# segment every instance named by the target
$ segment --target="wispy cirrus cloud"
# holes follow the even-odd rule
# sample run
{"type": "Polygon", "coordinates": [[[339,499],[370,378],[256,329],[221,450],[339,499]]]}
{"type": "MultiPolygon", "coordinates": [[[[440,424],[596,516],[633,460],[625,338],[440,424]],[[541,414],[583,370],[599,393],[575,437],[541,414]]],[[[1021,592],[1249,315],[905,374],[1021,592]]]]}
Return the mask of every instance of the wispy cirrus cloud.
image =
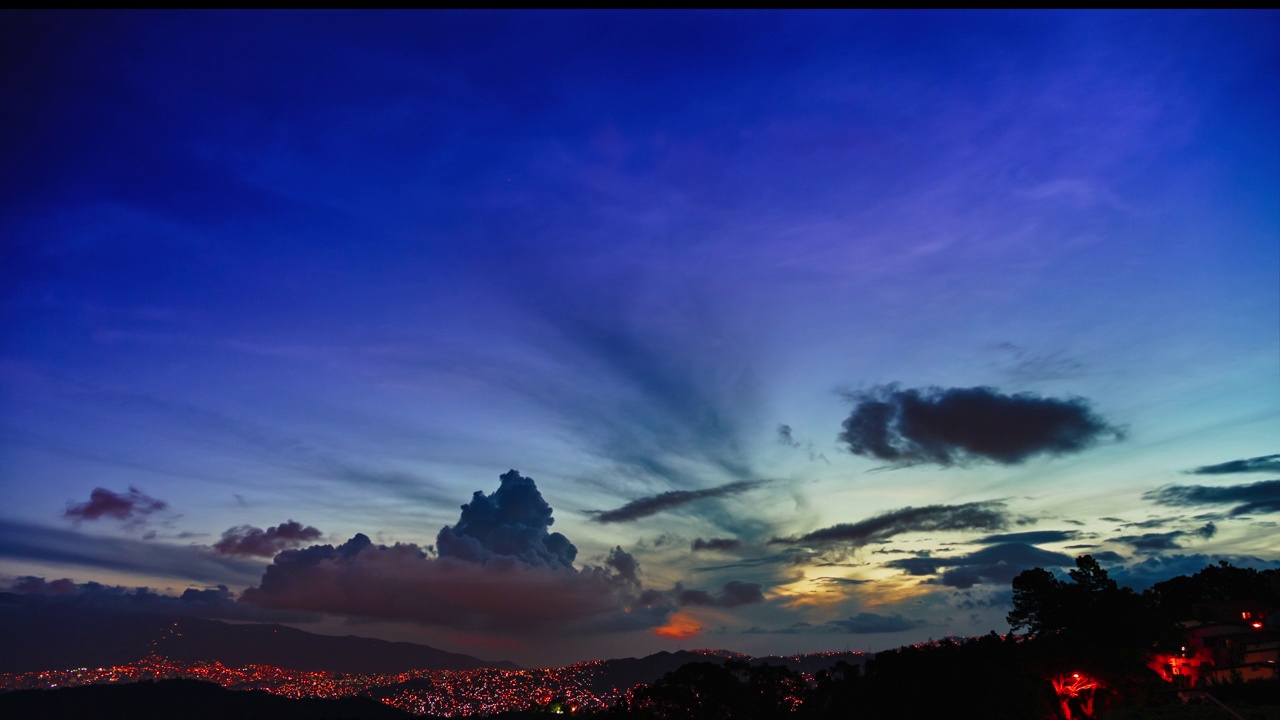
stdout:
{"type": "Polygon", "coordinates": [[[858,547],[909,532],[976,530],[1002,530],[1010,524],[1007,509],[1002,501],[986,501],[954,505],[935,505],[919,507],[907,507],[885,513],[854,523],[842,523],[790,538],[774,538],[771,543],[815,547],[831,545],[858,547]]]}
{"type": "Polygon", "coordinates": [[[1190,474],[1205,475],[1214,475],[1259,472],[1272,473],[1280,473],[1280,454],[1274,454],[1245,459],[1235,460],[1217,464],[1201,466],[1186,472],[1190,474]]]}
{"type": "Polygon", "coordinates": [[[194,545],[183,546],[116,537],[101,537],[64,529],[50,528],[23,522],[0,520],[0,557],[66,565],[73,565],[139,574],[180,578],[207,583],[252,583],[262,573],[262,564],[237,558],[217,555],[208,548],[194,545]]]}
{"type": "Polygon", "coordinates": [[[670,491],[634,500],[614,510],[592,512],[593,518],[598,523],[628,522],[687,505],[702,500],[723,497],[748,491],[763,486],[767,481],[761,480],[750,480],[746,481],[736,481],[707,489],[690,491],[670,491]]]}

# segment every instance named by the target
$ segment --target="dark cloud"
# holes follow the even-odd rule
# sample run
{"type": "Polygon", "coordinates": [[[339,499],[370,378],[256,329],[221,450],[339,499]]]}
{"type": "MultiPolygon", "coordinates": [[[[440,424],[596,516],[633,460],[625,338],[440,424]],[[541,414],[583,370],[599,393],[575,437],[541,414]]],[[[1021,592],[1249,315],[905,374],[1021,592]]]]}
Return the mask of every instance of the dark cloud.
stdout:
{"type": "Polygon", "coordinates": [[[996,501],[987,501],[953,505],[936,505],[921,507],[908,507],[886,513],[855,523],[840,524],[814,531],[795,538],[776,538],[771,542],[809,546],[835,544],[858,547],[908,532],[968,530],[1003,530],[1009,523],[1004,503],[996,501]]]}
{"type": "Polygon", "coordinates": [[[731,608],[764,602],[763,585],[739,581],[731,581],[724,584],[719,592],[713,593],[702,590],[684,588],[679,582],[671,590],[661,590],[651,589],[643,591],[639,596],[638,603],[646,608],[663,609],[669,612],[685,606],[693,606],[731,608]]]}
{"type": "Polygon", "coordinates": [[[213,545],[214,552],[225,555],[247,557],[274,557],[277,553],[320,538],[323,534],[318,529],[290,520],[285,523],[264,530],[247,525],[237,526],[224,531],[220,540],[213,545]]]}
{"type": "Polygon", "coordinates": [[[744,634],[799,634],[822,633],[869,634],[900,632],[913,629],[929,624],[925,621],[906,618],[900,614],[883,615],[867,612],[862,612],[845,619],[830,621],[817,625],[804,621],[800,621],[778,628],[763,628],[756,625],[740,632],[744,634]]]}
{"type": "Polygon", "coordinates": [[[632,501],[614,510],[593,512],[594,520],[600,523],[625,522],[642,518],[704,499],[722,497],[743,492],[760,487],[766,482],[759,480],[747,481],[733,481],[713,488],[691,491],[670,491],[632,501]]]}
{"type": "Polygon", "coordinates": [[[129,487],[125,494],[119,494],[98,486],[92,491],[88,502],[77,504],[68,504],[63,516],[78,522],[89,520],[98,520],[105,517],[122,521],[130,525],[141,525],[148,516],[167,509],[168,503],[148,496],[134,487],[129,487]]]}
{"type": "Polygon", "coordinates": [[[1182,546],[1176,542],[1177,538],[1182,536],[1186,533],[1178,531],[1166,533],[1148,533],[1140,535],[1123,536],[1112,538],[1113,542],[1128,544],[1139,552],[1156,552],[1181,548],[1182,546]]]}
{"type": "Polygon", "coordinates": [[[946,563],[946,559],[934,558],[926,554],[915,557],[894,559],[885,563],[886,567],[897,569],[914,576],[927,576],[936,575],[946,563]]]}
{"type": "Polygon", "coordinates": [[[1121,521],[1121,526],[1127,528],[1135,528],[1146,529],[1164,527],[1172,523],[1176,522],[1181,518],[1173,517],[1167,517],[1163,518],[1152,518],[1144,521],[1126,522],[1121,521]]]}
{"type": "Polygon", "coordinates": [[[8,590],[21,597],[20,604],[28,609],[62,610],[80,613],[87,611],[117,614],[159,614],[169,616],[280,622],[308,622],[319,620],[319,616],[287,611],[278,611],[236,603],[235,594],[225,585],[201,589],[189,588],[177,596],[160,593],[148,587],[107,586],[94,582],[78,584],[69,579],[46,580],[41,577],[26,576],[16,579],[8,590]]]}
{"type": "Polygon", "coordinates": [[[791,426],[784,424],[780,424],[777,429],[777,436],[780,443],[789,447],[798,448],[802,445],[794,439],[791,426]]]}
{"type": "Polygon", "coordinates": [[[798,621],[787,626],[779,628],[765,628],[758,626],[753,626],[739,632],[742,634],[797,634],[817,632],[816,626],[804,621],[798,621]]]}
{"type": "Polygon", "coordinates": [[[543,499],[533,480],[511,470],[500,476],[500,488],[490,496],[476,490],[470,503],[463,505],[460,519],[455,525],[443,527],[437,537],[437,547],[440,557],[458,559],[481,564],[495,558],[511,558],[529,565],[557,568],[572,568],[578,549],[561,533],[549,533],[548,529],[554,522],[550,505],[543,499]]]}
{"type": "Polygon", "coordinates": [[[729,608],[752,604],[758,604],[764,602],[763,588],[760,584],[737,581],[730,581],[724,585],[720,591],[714,594],[699,590],[679,590],[677,594],[678,603],[682,606],[688,605],[729,608]]]}
{"type": "Polygon", "coordinates": [[[1125,562],[1127,558],[1113,551],[1094,551],[1089,554],[1100,563],[1109,564],[1117,564],[1125,562]]]}
{"type": "Polygon", "coordinates": [[[968,588],[952,591],[947,598],[949,604],[961,610],[979,610],[989,608],[997,608],[1012,609],[1012,601],[1013,593],[1011,588],[998,586],[968,588]]]}
{"type": "Polygon", "coordinates": [[[733,551],[739,549],[742,545],[741,541],[733,538],[696,538],[691,545],[691,551],[733,551]]]}
{"type": "Polygon", "coordinates": [[[1121,438],[1122,432],[1098,417],[1083,398],[1055,399],[1024,393],[1005,395],[989,387],[902,389],[894,383],[852,395],[856,407],[843,423],[844,431],[838,436],[853,453],[902,465],[930,463],[945,466],[989,462],[1014,465],[1039,454],[1057,455],[1082,451],[1106,437],[1121,438]]]}
{"type": "Polygon", "coordinates": [[[828,630],[853,634],[870,634],[899,632],[914,629],[928,624],[921,620],[909,619],[899,614],[889,616],[866,612],[862,612],[845,619],[832,621],[819,626],[828,630]]]}
{"type": "Polygon", "coordinates": [[[1112,538],[1112,542],[1125,543],[1141,553],[1151,553],[1172,550],[1183,549],[1177,541],[1181,538],[1197,537],[1206,540],[1212,538],[1216,533],[1216,526],[1212,521],[1200,527],[1189,531],[1176,530],[1162,533],[1145,533],[1141,535],[1129,535],[1112,538]]]}
{"type": "Polygon", "coordinates": [[[1280,512],[1280,479],[1256,482],[1249,484],[1226,486],[1170,485],[1145,493],[1142,498],[1164,505],[1186,507],[1188,506],[1237,504],[1229,512],[1233,516],[1255,513],[1267,513],[1280,512]]]}
{"type": "Polygon", "coordinates": [[[1179,538],[1190,537],[1197,537],[1203,539],[1211,539],[1216,533],[1216,526],[1212,521],[1200,527],[1189,531],[1178,530],[1162,533],[1147,533],[1140,535],[1132,535],[1113,538],[1112,541],[1128,544],[1141,552],[1154,552],[1164,550],[1181,549],[1181,545],[1176,542],[1179,538]]]}
{"type": "Polygon", "coordinates": [[[691,569],[695,572],[716,572],[725,570],[747,568],[755,568],[779,565],[799,564],[812,558],[801,549],[795,548],[788,548],[782,552],[769,555],[743,559],[730,563],[718,565],[695,567],[691,569]]]}
{"type": "Polygon", "coordinates": [[[824,576],[822,577],[813,578],[814,582],[826,585],[837,586],[862,585],[872,581],[852,578],[824,576]]]}
{"type": "Polygon", "coordinates": [[[148,575],[179,578],[213,584],[221,582],[251,583],[262,573],[262,564],[218,555],[205,547],[172,545],[161,542],[148,542],[125,538],[93,536],[78,532],[0,519],[0,557],[105,569],[148,575]]]}
{"type": "Polygon", "coordinates": [[[1201,466],[1187,472],[1191,474],[1208,475],[1230,474],[1254,472],[1280,473],[1280,453],[1252,458],[1231,461],[1213,465],[1201,466]]]}
{"type": "Polygon", "coordinates": [[[1078,531],[1045,530],[1041,531],[1031,531],[991,535],[973,542],[984,544],[993,544],[1013,542],[1036,544],[1051,542],[1062,542],[1078,538],[1080,534],[1078,531]]]}
{"type": "Polygon", "coordinates": [[[985,583],[1003,584],[1009,582],[1023,570],[1034,567],[1070,566],[1073,562],[1072,556],[1046,550],[1021,542],[1009,542],[987,547],[966,555],[945,557],[929,556],[895,559],[884,564],[888,567],[898,569],[915,576],[931,576],[943,572],[937,583],[962,589],[985,583]]]}

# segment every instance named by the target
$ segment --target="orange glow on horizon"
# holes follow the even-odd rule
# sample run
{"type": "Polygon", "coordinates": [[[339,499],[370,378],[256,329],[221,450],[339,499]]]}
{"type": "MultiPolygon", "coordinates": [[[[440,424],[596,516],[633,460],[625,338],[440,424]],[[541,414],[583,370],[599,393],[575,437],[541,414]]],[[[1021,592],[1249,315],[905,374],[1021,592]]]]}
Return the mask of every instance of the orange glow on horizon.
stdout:
{"type": "Polygon", "coordinates": [[[664,638],[680,640],[691,638],[699,634],[703,627],[691,616],[681,612],[677,612],[671,616],[667,624],[653,629],[654,633],[664,638]]]}

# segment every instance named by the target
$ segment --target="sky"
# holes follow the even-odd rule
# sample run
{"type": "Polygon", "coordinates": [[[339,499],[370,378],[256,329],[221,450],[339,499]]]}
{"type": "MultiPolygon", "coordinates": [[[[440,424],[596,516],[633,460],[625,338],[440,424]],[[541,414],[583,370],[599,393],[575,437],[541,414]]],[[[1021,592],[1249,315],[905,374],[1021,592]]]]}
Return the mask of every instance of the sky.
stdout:
{"type": "Polygon", "coordinates": [[[1136,589],[1222,559],[1258,569],[1280,564],[1280,16],[1277,12],[457,11],[401,12],[5,12],[0,208],[0,584],[11,591],[395,639],[535,666],[707,646],[757,654],[888,648],[932,638],[1006,632],[1011,578],[1031,566],[1060,571],[1086,552],[1136,589]]]}

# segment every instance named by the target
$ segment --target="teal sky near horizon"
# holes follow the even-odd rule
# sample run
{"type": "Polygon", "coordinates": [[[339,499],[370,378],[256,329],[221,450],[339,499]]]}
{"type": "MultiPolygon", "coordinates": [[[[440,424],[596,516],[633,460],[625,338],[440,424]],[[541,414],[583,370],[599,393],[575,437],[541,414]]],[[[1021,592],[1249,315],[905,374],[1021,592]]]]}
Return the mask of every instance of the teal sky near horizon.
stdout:
{"type": "Polygon", "coordinates": [[[844,648],[875,650],[934,637],[1005,631],[1010,579],[1026,567],[1059,567],[1091,552],[1121,581],[1140,586],[1223,559],[1260,568],[1280,565],[1280,91],[1280,15],[1274,12],[913,12],[435,11],[431,12],[6,12],[3,29],[5,119],[0,206],[0,585],[46,593],[57,578],[171,594],[228,586],[200,611],[214,617],[287,620],[304,629],[404,639],[534,665],[706,646],[761,654],[844,648]]]}

